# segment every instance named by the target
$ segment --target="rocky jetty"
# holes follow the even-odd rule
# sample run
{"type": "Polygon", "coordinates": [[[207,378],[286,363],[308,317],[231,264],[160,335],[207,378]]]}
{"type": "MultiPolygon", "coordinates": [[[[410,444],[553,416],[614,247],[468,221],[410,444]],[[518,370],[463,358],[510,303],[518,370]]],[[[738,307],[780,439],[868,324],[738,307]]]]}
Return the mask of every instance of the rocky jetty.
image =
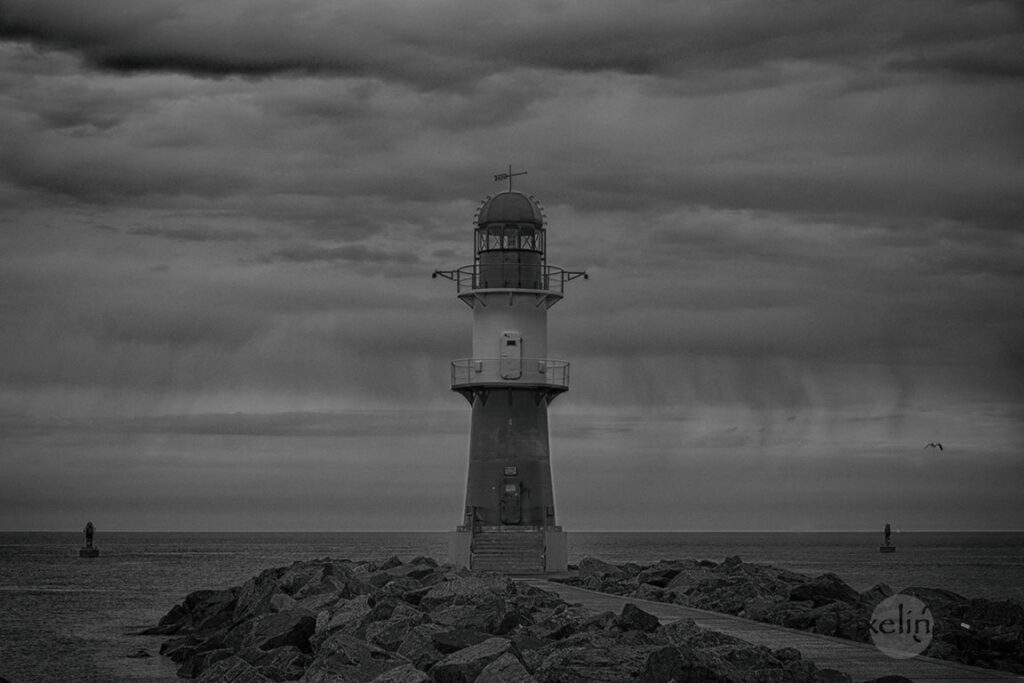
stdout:
{"type": "MultiPolygon", "coordinates": [[[[882,600],[895,592],[884,583],[860,593],[831,572],[813,577],[767,565],[744,562],[735,555],[719,563],[703,560],[672,560],[645,566],[634,564],[613,565],[594,558],[581,559],[577,576],[561,580],[568,584],[617,595],[678,604],[744,617],[754,620],[862,642],[870,642],[869,627],[873,608],[882,600]]],[[[915,596],[930,608],[935,619],[933,639],[924,655],[1017,673],[1024,673],[1024,606],[1017,602],[966,598],[950,591],[912,586],[899,592],[915,596]]]]}
{"type": "MultiPolygon", "coordinates": [[[[793,649],[773,650],[697,627],[690,619],[660,625],[658,618],[629,603],[618,613],[597,614],[565,602],[552,593],[516,583],[501,575],[469,571],[421,557],[405,563],[396,558],[381,562],[322,559],[266,570],[237,588],[194,591],[144,634],[169,636],[160,653],[180,664],[179,676],[209,683],[284,681],[375,681],[379,683],[491,683],[639,681],[778,682],[803,683],[850,680],[843,673],[818,669],[793,649]]],[[[621,590],[642,571],[607,566],[621,590]]],[[[679,575],[656,577],[657,570],[644,576],[663,585],[641,584],[663,590],[679,575]]],[[[585,578],[603,581],[594,572],[585,578]]]]}

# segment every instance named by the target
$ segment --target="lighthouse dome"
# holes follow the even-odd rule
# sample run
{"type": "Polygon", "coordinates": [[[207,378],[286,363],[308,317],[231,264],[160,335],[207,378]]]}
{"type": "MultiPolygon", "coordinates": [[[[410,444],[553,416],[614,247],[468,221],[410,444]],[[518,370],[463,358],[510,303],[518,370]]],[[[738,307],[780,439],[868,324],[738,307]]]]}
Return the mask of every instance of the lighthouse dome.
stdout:
{"type": "Polygon", "coordinates": [[[494,223],[532,223],[538,227],[543,226],[544,220],[541,207],[535,199],[517,191],[508,191],[486,198],[477,215],[477,223],[480,227],[494,223]]]}

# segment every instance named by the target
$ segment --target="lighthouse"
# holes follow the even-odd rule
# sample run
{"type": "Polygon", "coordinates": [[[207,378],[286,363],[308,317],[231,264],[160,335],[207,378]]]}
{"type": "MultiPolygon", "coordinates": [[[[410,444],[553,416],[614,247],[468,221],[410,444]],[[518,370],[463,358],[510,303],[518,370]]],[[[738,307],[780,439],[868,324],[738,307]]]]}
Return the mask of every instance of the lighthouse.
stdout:
{"type": "Polygon", "coordinates": [[[509,180],[509,190],[485,198],[475,216],[473,264],[433,274],[456,282],[457,297],[473,310],[473,356],[451,362],[451,389],[464,397],[472,408],[464,520],[449,536],[450,561],[469,568],[524,574],[566,571],[567,560],[566,536],[556,521],[548,432],[548,405],[569,388],[569,362],[547,357],[547,311],[563,297],[566,283],[587,274],[548,265],[546,250],[546,220],[541,206],[533,196],[511,189],[511,170],[494,178],[509,180]]]}

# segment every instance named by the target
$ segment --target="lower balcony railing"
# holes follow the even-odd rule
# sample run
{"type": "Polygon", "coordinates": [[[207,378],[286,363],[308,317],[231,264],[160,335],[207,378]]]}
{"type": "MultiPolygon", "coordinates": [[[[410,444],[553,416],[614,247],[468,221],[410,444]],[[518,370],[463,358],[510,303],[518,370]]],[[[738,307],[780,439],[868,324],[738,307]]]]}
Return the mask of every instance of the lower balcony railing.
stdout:
{"type": "Polygon", "coordinates": [[[454,360],[451,365],[451,380],[452,388],[488,384],[544,386],[567,389],[569,380],[569,362],[560,360],[529,358],[501,359],[493,358],[470,358],[454,360]]]}

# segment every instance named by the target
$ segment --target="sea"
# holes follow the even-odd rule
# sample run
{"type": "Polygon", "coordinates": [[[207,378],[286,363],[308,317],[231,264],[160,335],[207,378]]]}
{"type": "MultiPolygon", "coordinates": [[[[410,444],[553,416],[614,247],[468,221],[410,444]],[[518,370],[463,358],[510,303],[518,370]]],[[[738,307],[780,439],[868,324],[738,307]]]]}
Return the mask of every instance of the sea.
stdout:
{"type": "MultiPolygon", "coordinates": [[[[140,636],[138,632],[153,625],[191,590],[236,586],[264,569],[312,558],[383,559],[394,555],[405,561],[422,554],[443,560],[447,549],[445,533],[115,533],[97,533],[98,559],[80,559],[81,533],[0,532],[0,676],[16,683],[43,681],[174,681],[177,666],[157,653],[164,637],[140,636]]],[[[833,572],[860,591],[883,581],[897,590],[912,586],[940,587],[971,597],[1024,600],[1024,532],[904,532],[896,535],[897,553],[879,554],[880,533],[626,533],[577,532],[569,534],[569,563],[590,555],[613,563],[651,563],[661,559],[706,559],[718,562],[734,554],[749,562],[767,563],[811,575],[833,572]]]]}

